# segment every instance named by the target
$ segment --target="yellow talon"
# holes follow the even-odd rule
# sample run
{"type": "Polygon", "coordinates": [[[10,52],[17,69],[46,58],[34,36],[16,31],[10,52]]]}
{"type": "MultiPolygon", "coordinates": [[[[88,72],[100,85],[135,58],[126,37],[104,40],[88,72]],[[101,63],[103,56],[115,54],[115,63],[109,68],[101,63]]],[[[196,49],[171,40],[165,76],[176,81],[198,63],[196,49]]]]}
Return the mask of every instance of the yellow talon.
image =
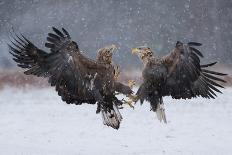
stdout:
{"type": "MultiPolygon", "coordinates": [[[[136,95],[130,94],[131,95],[127,95],[128,99],[129,100],[123,100],[125,99],[122,100],[124,104],[128,104],[130,107],[134,109],[134,106],[132,104],[134,101],[136,103],[138,101],[138,97],[136,95]]],[[[136,80],[128,80],[128,86],[132,89],[135,84],[136,84],[135,81],[136,80]]]]}
{"type": "Polygon", "coordinates": [[[130,107],[134,109],[134,106],[132,105],[133,101],[131,100],[123,100],[125,99],[122,100],[124,104],[128,104],[130,107]]]}
{"type": "Polygon", "coordinates": [[[125,99],[122,100],[124,104],[128,104],[130,107],[134,109],[134,106],[132,104],[134,101],[134,105],[138,100],[138,99],[137,95],[133,95],[131,94],[127,96],[128,98],[128,100],[123,100],[125,99]]]}
{"type": "Polygon", "coordinates": [[[135,84],[136,84],[135,80],[128,80],[128,86],[132,89],[135,84]]]}
{"type": "Polygon", "coordinates": [[[136,95],[131,94],[127,96],[129,99],[131,101],[135,103],[139,100],[138,96],[136,95]]]}

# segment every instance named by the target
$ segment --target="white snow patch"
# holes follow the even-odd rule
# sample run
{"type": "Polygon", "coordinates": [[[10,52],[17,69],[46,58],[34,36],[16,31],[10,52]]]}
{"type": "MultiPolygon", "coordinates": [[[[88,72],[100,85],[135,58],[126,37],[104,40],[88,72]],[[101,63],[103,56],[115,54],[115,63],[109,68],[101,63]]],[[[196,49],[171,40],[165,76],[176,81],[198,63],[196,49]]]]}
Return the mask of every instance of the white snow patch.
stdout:
{"type": "Polygon", "coordinates": [[[95,115],[96,105],[82,105],[80,106],[64,104],[54,90],[47,88],[45,89],[21,90],[9,88],[0,92],[0,152],[5,155],[12,154],[42,154],[55,155],[60,154],[103,155],[120,155],[124,154],[131,155],[177,154],[231,154],[232,150],[232,106],[231,99],[232,89],[227,89],[223,91],[225,93],[214,100],[199,99],[187,100],[173,100],[169,97],[164,99],[165,107],[168,124],[160,123],[153,112],[149,111],[149,106],[146,102],[142,107],[138,103],[134,110],[126,106],[121,112],[123,117],[121,126],[118,131],[103,125],[101,115],[95,115]]]}

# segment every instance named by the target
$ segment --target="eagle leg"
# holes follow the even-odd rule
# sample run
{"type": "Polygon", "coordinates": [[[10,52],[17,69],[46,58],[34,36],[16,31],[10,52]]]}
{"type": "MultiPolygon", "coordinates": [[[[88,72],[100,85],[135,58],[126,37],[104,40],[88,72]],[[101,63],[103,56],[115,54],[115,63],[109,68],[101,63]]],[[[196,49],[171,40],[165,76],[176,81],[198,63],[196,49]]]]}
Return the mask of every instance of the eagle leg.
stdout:
{"type": "Polygon", "coordinates": [[[123,104],[127,104],[128,105],[132,108],[134,109],[134,106],[132,105],[133,101],[129,99],[129,100],[122,99],[123,104]]]}
{"type": "Polygon", "coordinates": [[[135,80],[128,80],[128,86],[132,89],[136,84],[135,80]]]}
{"type": "Polygon", "coordinates": [[[124,104],[128,104],[130,107],[134,109],[134,106],[131,104],[134,103],[135,104],[138,100],[139,99],[137,95],[129,94],[128,96],[127,94],[128,100],[123,100],[125,99],[122,100],[124,104]]]}

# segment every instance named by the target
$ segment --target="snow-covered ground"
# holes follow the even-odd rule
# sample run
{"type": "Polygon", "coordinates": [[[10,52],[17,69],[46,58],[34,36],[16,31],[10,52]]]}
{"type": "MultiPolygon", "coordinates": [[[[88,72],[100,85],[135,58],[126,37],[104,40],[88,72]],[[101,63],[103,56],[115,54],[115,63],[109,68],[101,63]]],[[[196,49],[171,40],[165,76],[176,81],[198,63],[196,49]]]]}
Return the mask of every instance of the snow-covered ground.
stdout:
{"type": "Polygon", "coordinates": [[[102,124],[101,115],[95,115],[96,105],[82,105],[80,106],[64,104],[53,89],[48,88],[38,89],[32,89],[30,88],[23,90],[9,88],[0,91],[0,153],[5,155],[12,154],[28,155],[33,154],[41,154],[56,155],[60,154],[95,155],[133,155],[176,154],[221,154],[232,154],[232,89],[225,89],[224,94],[213,100],[200,99],[188,100],[173,100],[169,98],[164,99],[168,124],[160,123],[157,119],[155,114],[149,111],[149,106],[145,103],[143,106],[137,105],[134,110],[126,107],[121,112],[124,118],[119,130],[115,130],[102,124]]]}

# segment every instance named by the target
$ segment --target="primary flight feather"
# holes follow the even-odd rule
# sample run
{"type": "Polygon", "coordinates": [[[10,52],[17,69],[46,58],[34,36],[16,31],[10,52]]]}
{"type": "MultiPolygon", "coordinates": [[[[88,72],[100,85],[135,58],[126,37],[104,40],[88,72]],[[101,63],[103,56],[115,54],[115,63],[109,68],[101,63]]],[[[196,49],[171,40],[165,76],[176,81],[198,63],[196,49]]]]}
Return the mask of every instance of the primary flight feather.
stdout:
{"type": "Polygon", "coordinates": [[[115,68],[112,63],[112,56],[115,49],[115,45],[107,46],[98,50],[98,55],[96,60],[89,59],[81,53],[77,44],[77,43],[72,40],[69,33],[63,28],[59,30],[53,27],[53,33],[48,33],[47,42],[45,46],[50,49],[50,52],[46,52],[38,48],[30,41],[26,37],[17,35],[13,36],[13,40],[9,46],[10,52],[13,56],[13,59],[19,67],[26,69],[25,74],[29,75],[33,75],[41,77],[47,77],[50,84],[55,87],[55,88],[62,100],[69,104],[75,104],[79,105],[84,103],[93,104],[97,103],[97,113],[101,112],[104,124],[113,128],[118,129],[122,118],[118,107],[122,105],[122,101],[117,99],[115,95],[118,92],[127,95],[131,94],[132,90],[127,86],[117,81],[115,77],[115,68]]]}

